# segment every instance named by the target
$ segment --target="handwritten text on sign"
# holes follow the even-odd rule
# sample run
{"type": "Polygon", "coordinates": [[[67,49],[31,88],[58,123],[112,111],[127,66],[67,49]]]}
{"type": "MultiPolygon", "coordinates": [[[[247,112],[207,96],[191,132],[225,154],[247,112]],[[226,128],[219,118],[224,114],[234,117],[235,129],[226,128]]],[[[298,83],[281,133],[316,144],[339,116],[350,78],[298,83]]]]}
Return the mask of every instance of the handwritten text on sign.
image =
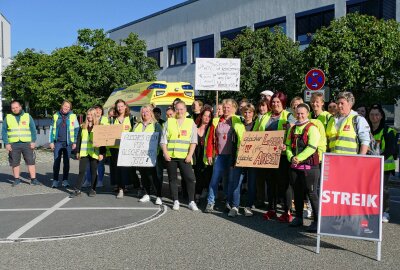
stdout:
{"type": "Polygon", "coordinates": [[[236,91],[240,91],[240,59],[220,58],[196,58],[195,85],[195,90],[213,90],[236,91]]]}
{"type": "Polygon", "coordinates": [[[127,133],[122,133],[121,137],[121,141],[118,158],[118,166],[131,167],[154,167],[156,164],[159,133],[133,132],[129,132],[127,133]]]}
{"type": "Polygon", "coordinates": [[[241,167],[275,168],[278,168],[281,154],[281,147],[283,143],[284,131],[261,131],[259,132],[245,132],[239,148],[238,157],[237,156],[236,166],[241,167]]]}

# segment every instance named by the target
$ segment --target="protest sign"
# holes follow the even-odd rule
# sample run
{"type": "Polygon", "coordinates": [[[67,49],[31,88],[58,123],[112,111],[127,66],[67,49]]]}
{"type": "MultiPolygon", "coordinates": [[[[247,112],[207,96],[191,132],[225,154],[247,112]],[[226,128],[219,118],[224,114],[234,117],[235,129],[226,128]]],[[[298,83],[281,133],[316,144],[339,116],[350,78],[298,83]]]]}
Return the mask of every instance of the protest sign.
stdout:
{"type": "Polygon", "coordinates": [[[245,132],[240,145],[236,162],[236,167],[245,167],[268,168],[278,168],[281,154],[281,148],[283,141],[285,131],[280,130],[278,131],[271,131],[245,132]]]}
{"type": "Polygon", "coordinates": [[[120,140],[123,127],[123,125],[95,125],[92,130],[93,134],[93,145],[98,147],[101,146],[110,146],[119,145],[120,140]]]}
{"type": "Polygon", "coordinates": [[[195,79],[195,90],[211,90],[236,91],[240,91],[240,59],[222,58],[196,58],[195,79]]]}
{"type": "Polygon", "coordinates": [[[153,167],[156,165],[157,153],[159,138],[159,133],[135,132],[125,132],[122,133],[117,166],[132,167],[153,167]]]}

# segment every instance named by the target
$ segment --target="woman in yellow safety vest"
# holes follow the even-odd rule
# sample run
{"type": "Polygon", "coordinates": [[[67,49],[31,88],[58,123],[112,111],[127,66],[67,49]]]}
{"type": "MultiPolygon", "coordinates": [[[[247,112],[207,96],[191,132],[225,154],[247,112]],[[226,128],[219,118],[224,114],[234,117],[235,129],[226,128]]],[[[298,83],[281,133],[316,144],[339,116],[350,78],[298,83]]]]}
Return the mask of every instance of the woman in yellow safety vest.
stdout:
{"type": "MultiPolygon", "coordinates": [[[[142,202],[149,202],[152,189],[150,188],[153,186],[155,187],[156,197],[155,205],[162,205],[161,195],[162,187],[162,182],[158,181],[156,166],[152,167],[137,167],[140,174],[143,186],[144,186],[145,194],[139,201],[142,202]]],[[[161,136],[161,126],[155,118],[153,112],[153,108],[151,105],[147,105],[140,108],[140,120],[133,128],[133,132],[140,132],[157,133],[161,136]]]]}
{"type": "MultiPolygon", "coordinates": [[[[119,143],[118,145],[110,146],[109,149],[111,154],[110,159],[110,171],[111,183],[116,183],[118,191],[117,198],[120,199],[124,197],[125,180],[128,178],[128,167],[117,167],[118,160],[119,148],[119,143]]],[[[122,132],[130,132],[132,127],[130,115],[130,110],[125,101],[119,98],[115,103],[115,111],[114,120],[111,124],[119,125],[118,124],[122,125],[122,132]]]]}
{"type": "Polygon", "coordinates": [[[91,177],[91,188],[88,194],[91,198],[96,195],[95,188],[96,190],[97,174],[97,167],[99,161],[103,160],[105,152],[105,147],[94,147],[93,142],[93,134],[92,130],[94,126],[99,124],[99,120],[96,114],[96,109],[92,108],[87,111],[86,116],[86,120],[80,127],[77,138],[77,157],[79,160],[79,171],[78,180],[73,192],[70,197],[76,197],[81,195],[81,189],[84,178],[86,172],[86,168],[89,162],[91,177]]]}
{"type": "Polygon", "coordinates": [[[384,157],[384,186],[383,211],[384,211],[382,219],[383,222],[389,222],[389,200],[388,183],[390,175],[394,175],[396,167],[395,162],[394,156],[396,153],[396,138],[395,129],[388,127],[385,123],[386,117],[381,105],[375,104],[370,108],[369,113],[369,123],[371,128],[371,132],[373,135],[375,140],[380,143],[381,155],[385,156],[384,157]]]}
{"type": "MultiPolygon", "coordinates": [[[[277,217],[276,212],[277,202],[279,197],[283,197],[283,208],[284,212],[278,219],[278,221],[288,223],[292,221],[292,216],[290,210],[292,202],[292,190],[289,184],[289,174],[288,170],[289,166],[285,153],[286,148],[284,144],[282,144],[282,154],[280,158],[279,169],[266,169],[266,177],[268,204],[268,211],[263,215],[264,219],[269,220],[277,217]]],[[[271,110],[261,122],[258,129],[260,131],[265,131],[284,130],[285,134],[284,138],[285,140],[287,131],[293,123],[294,125],[295,119],[291,113],[283,108],[286,108],[287,96],[282,92],[276,92],[271,98],[270,104],[271,110]]]]}
{"type": "Polygon", "coordinates": [[[179,168],[181,176],[186,183],[189,201],[189,209],[195,211],[199,209],[194,201],[195,185],[195,176],[192,167],[192,158],[197,142],[197,128],[194,122],[191,118],[186,118],[187,109],[185,103],[181,101],[175,103],[176,118],[168,118],[168,119],[164,126],[160,143],[165,161],[172,195],[174,203],[173,206],[173,210],[179,210],[180,204],[178,196],[177,175],[177,168],[179,168]]]}

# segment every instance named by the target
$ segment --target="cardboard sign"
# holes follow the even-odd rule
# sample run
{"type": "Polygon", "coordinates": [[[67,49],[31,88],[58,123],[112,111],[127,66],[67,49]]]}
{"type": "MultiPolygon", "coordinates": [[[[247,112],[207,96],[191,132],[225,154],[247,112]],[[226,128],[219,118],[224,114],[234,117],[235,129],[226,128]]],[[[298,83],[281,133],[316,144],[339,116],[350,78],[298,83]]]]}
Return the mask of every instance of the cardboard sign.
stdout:
{"type": "Polygon", "coordinates": [[[123,125],[95,125],[93,128],[93,145],[98,147],[99,146],[111,146],[118,145],[120,144],[120,140],[123,127],[123,125]]]}
{"type": "Polygon", "coordinates": [[[195,90],[212,90],[235,91],[240,91],[240,59],[222,58],[196,58],[195,79],[195,90]]]}
{"type": "Polygon", "coordinates": [[[383,165],[383,156],[349,155],[342,155],[325,153],[323,157],[322,172],[322,178],[320,190],[320,205],[318,233],[329,235],[372,240],[381,241],[382,237],[381,231],[382,201],[383,165]]]}
{"type": "Polygon", "coordinates": [[[245,167],[268,168],[278,168],[281,154],[281,150],[280,146],[282,146],[284,138],[285,131],[281,130],[277,131],[269,131],[245,132],[239,148],[238,155],[236,162],[236,167],[245,167]]]}
{"type": "Polygon", "coordinates": [[[153,167],[156,165],[158,144],[159,144],[159,132],[152,133],[144,132],[122,132],[117,166],[130,167],[153,167]]]}

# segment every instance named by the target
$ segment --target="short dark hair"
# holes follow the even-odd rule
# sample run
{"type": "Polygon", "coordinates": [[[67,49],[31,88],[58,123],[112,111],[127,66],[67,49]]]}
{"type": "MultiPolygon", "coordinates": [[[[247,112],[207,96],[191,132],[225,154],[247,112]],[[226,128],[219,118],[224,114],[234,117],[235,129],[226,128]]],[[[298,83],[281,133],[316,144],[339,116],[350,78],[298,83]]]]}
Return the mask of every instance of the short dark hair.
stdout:
{"type": "Polygon", "coordinates": [[[157,107],[156,106],[153,110],[153,113],[160,113],[161,115],[161,109],[157,107]]]}
{"type": "Polygon", "coordinates": [[[15,103],[18,103],[21,107],[22,105],[21,101],[17,100],[12,100],[10,104],[10,106],[15,103]]]}
{"type": "Polygon", "coordinates": [[[104,110],[102,105],[98,104],[97,104],[92,107],[95,109],[101,109],[102,113],[100,114],[103,115],[104,114],[104,110]]]}

